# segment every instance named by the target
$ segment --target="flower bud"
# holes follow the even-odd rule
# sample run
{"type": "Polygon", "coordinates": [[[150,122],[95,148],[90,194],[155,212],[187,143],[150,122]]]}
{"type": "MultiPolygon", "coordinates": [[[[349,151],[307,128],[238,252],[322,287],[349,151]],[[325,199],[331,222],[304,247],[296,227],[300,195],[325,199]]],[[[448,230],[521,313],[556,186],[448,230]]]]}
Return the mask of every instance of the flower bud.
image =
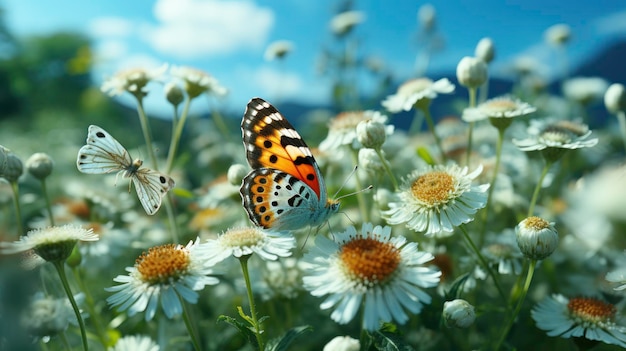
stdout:
{"type": "Polygon", "coordinates": [[[480,59],[486,63],[490,63],[494,59],[495,55],[495,50],[493,41],[489,38],[486,37],[481,39],[478,43],[475,49],[475,56],[480,59]]]}
{"type": "Polygon", "coordinates": [[[7,162],[7,156],[10,151],[10,150],[1,145],[0,146],[0,176],[2,175],[6,166],[7,162]]]}
{"type": "Polygon", "coordinates": [[[445,302],[443,308],[443,317],[448,328],[456,327],[459,328],[468,328],[474,323],[475,319],[475,315],[474,306],[462,299],[456,299],[454,300],[445,302]]]}
{"type": "Polygon", "coordinates": [[[367,148],[361,148],[358,153],[358,163],[361,169],[374,173],[380,172],[384,172],[384,168],[380,158],[375,150],[367,148]]]}
{"type": "Polygon", "coordinates": [[[418,11],[417,17],[420,24],[421,24],[425,31],[429,32],[429,31],[433,30],[436,24],[436,11],[433,5],[428,3],[421,6],[418,11]]]}
{"type": "Polygon", "coordinates": [[[26,168],[29,173],[36,178],[40,180],[44,180],[46,178],[51,174],[53,169],[54,163],[50,156],[45,153],[34,153],[26,162],[26,168]]]}
{"type": "Polygon", "coordinates": [[[604,102],[607,110],[612,113],[616,113],[620,111],[626,111],[626,94],[625,89],[623,84],[617,83],[613,83],[606,91],[604,97],[604,102]]]}
{"type": "Polygon", "coordinates": [[[324,346],[323,351],[360,351],[360,341],[356,339],[352,338],[348,336],[337,336],[324,346]]]}
{"type": "Polygon", "coordinates": [[[227,180],[233,185],[241,185],[243,178],[247,175],[248,171],[248,170],[244,165],[238,164],[234,164],[229,167],[229,168],[227,172],[227,180]]]}
{"type": "Polygon", "coordinates": [[[517,243],[521,251],[527,258],[535,260],[541,260],[546,258],[551,255],[558,245],[558,234],[553,224],[541,218],[534,216],[525,219],[518,224],[515,228],[517,243]]]}
{"type": "Polygon", "coordinates": [[[566,24],[557,24],[548,28],[545,32],[545,38],[547,42],[553,45],[558,46],[566,44],[570,40],[571,36],[571,28],[566,24]]]}
{"type": "Polygon", "coordinates": [[[164,90],[167,101],[176,107],[177,106],[184,100],[184,96],[183,89],[177,84],[173,82],[170,82],[165,85],[164,90]]]}
{"type": "Polygon", "coordinates": [[[4,178],[10,182],[16,182],[23,172],[23,166],[22,162],[17,155],[9,151],[6,155],[6,163],[2,173],[1,172],[0,176],[4,178]]]}
{"type": "Polygon", "coordinates": [[[356,127],[356,132],[358,141],[366,148],[378,149],[382,146],[385,141],[386,137],[386,129],[384,124],[382,123],[371,120],[366,120],[359,123],[356,127]]]}
{"type": "Polygon", "coordinates": [[[487,79],[488,74],[487,69],[487,64],[480,59],[473,57],[469,57],[465,56],[467,57],[462,58],[458,65],[456,70],[457,78],[460,84],[468,88],[476,88],[482,85],[487,79]]]}

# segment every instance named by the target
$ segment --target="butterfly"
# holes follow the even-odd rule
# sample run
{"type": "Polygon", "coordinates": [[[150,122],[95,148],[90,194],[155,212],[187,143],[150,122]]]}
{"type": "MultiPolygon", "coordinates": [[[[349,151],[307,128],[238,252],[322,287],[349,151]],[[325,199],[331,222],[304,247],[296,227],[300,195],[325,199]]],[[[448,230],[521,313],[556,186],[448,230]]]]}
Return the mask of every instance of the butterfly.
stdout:
{"type": "Polygon", "coordinates": [[[77,158],[77,167],[80,172],[88,174],[104,174],[113,172],[122,173],[124,178],[131,178],[141,203],[147,214],[154,215],[161,206],[163,196],[176,185],[174,180],[168,176],[148,168],[141,168],[143,161],[139,159],[133,159],[122,145],[106,131],[96,125],[89,125],[86,144],[80,148],[77,158]]]}
{"type": "Polygon", "coordinates": [[[243,205],[251,221],[256,225],[267,229],[282,230],[295,230],[308,226],[318,226],[327,221],[330,216],[339,210],[339,202],[328,199],[325,184],[318,165],[307,145],[295,129],[275,107],[260,98],[254,98],[248,103],[241,125],[243,141],[248,162],[252,169],[244,178],[240,189],[243,205]]]}

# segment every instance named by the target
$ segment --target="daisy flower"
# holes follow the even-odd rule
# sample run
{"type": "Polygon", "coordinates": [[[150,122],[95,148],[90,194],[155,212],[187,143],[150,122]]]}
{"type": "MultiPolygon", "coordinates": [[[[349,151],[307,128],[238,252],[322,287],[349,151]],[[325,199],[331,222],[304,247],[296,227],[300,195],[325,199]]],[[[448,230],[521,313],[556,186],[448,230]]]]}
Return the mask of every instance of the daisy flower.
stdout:
{"type": "Polygon", "coordinates": [[[612,304],[590,297],[580,297],[568,299],[559,293],[545,299],[532,309],[531,315],[539,329],[546,331],[548,336],[559,336],[563,338],[583,338],[620,346],[626,348],[626,327],[616,323],[617,317],[617,308],[612,304]]]}
{"type": "Polygon", "coordinates": [[[182,80],[184,84],[184,89],[190,98],[194,98],[204,93],[213,94],[217,96],[223,96],[227,94],[228,90],[221,85],[217,79],[205,72],[194,68],[183,66],[173,66],[170,70],[171,75],[182,80]]]}
{"type": "Polygon", "coordinates": [[[480,104],[476,107],[470,108],[466,108],[463,112],[462,119],[466,122],[475,122],[486,119],[499,118],[509,119],[528,115],[536,111],[536,108],[527,103],[523,102],[518,99],[508,96],[503,96],[488,100],[480,104]]]}
{"type": "Polygon", "coordinates": [[[109,347],[108,351],[159,351],[160,347],[148,336],[133,335],[131,336],[125,336],[119,339],[116,343],[114,347],[109,347]]]}
{"type": "MultiPolygon", "coordinates": [[[[523,260],[524,256],[517,245],[515,233],[512,229],[507,229],[498,235],[491,236],[493,239],[484,246],[481,251],[484,257],[491,266],[496,268],[497,272],[500,274],[505,274],[520,275],[522,271],[523,260]]],[[[486,279],[486,273],[484,275],[486,279]]]]}
{"type": "Polygon", "coordinates": [[[291,236],[287,236],[281,233],[269,232],[256,227],[240,227],[230,229],[225,232],[216,239],[209,239],[204,246],[205,258],[207,264],[214,265],[222,261],[231,256],[238,258],[251,255],[255,253],[265,260],[272,261],[278,259],[278,257],[287,257],[291,255],[291,249],[295,247],[295,238],[291,236]]]}
{"type": "Polygon", "coordinates": [[[589,139],[591,132],[586,124],[579,123],[565,120],[553,121],[543,121],[532,120],[530,125],[527,130],[528,138],[521,140],[513,139],[513,143],[522,151],[537,151],[544,150],[543,155],[550,161],[555,161],[559,159],[567,149],[576,149],[595,146],[598,142],[598,138],[589,139]]]}
{"type": "Polygon", "coordinates": [[[383,106],[392,113],[396,113],[402,111],[410,111],[418,102],[425,101],[429,101],[435,98],[440,94],[450,94],[455,90],[455,86],[446,78],[440,79],[434,82],[428,78],[418,78],[407,81],[398,88],[396,94],[390,95],[382,102],[383,106]]]}
{"type": "Polygon", "coordinates": [[[183,309],[180,298],[192,304],[198,301],[198,291],[203,289],[207,285],[213,285],[219,282],[217,278],[208,276],[212,271],[210,266],[206,264],[206,257],[203,246],[199,244],[199,238],[185,246],[174,244],[168,244],[150,248],[148,252],[144,252],[136,261],[135,266],[125,268],[129,275],[119,275],[113,280],[122,284],[104,289],[110,292],[116,292],[106,300],[113,307],[119,307],[120,311],[127,310],[130,317],[139,312],[146,312],[145,319],[147,321],[153,318],[160,302],[165,315],[170,318],[182,313],[183,309]]]}
{"type": "Polygon", "coordinates": [[[599,77],[576,77],[568,79],[564,82],[562,87],[563,93],[568,99],[578,102],[583,105],[587,105],[595,101],[599,101],[603,98],[605,93],[609,86],[608,82],[604,79],[599,77]]]}
{"type": "Polygon", "coordinates": [[[119,95],[125,92],[129,92],[138,98],[144,98],[148,93],[147,85],[152,81],[156,81],[160,80],[167,70],[169,65],[164,64],[156,69],[149,70],[141,68],[136,68],[120,71],[105,80],[101,86],[101,91],[111,96],[119,95]]]}
{"type": "MultiPolygon", "coordinates": [[[[355,149],[359,148],[360,144],[357,138],[357,127],[359,123],[368,121],[386,124],[388,117],[376,111],[369,110],[365,111],[354,111],[342,112],[330,121],[328,135],[320,144],[318,148],[322,151],[334,150],[344,145],[350,145],[355,149]]],[[[385,125],[385,132],[387,136],[393,134],[394,130],[394,125],[385,125]]]]}
{"type": "Polygon", "coordinates": [[[62,226],[55,226],[39,229],[31,230],[17,241],[10,243],[4,242],[0,244],[0,248],[2,248],[2,253],[8,254],[25,252],[31,250],[40,257],[49,262],[58,262],[67,259],[78,241],[96,241],[99,239],[98,235],[94,234],[92,229],[86,229],[76,225],[69,224],[62,226]]]}
{"type": "Polygon", "coordinates": [[[269,44],[264,53],[264,59],[267,61],[280,60],[287,56],[293,50],[294,46],[293,42],[286,40],[279,40],[269,44]]]}
{"type": "Polygon", "coordinates": [[[441,275],[438,269],[422,266],[433,259],[432,254],[417,250],[417,243],[408,243],[404,237],[391,237],[391,228],[376,226],[366,222],[359,234],[354,227],[349,227],[345,232],[334,235],[334,241],[322,236],[316,236],[315,246],[305,257],[304,287],[314,296],[327,296],[319,307],[323,309],[335,308],[330,317],[339,324],[345,324],[353,319],[361,306],[363,306],[363,329],[374,330],[379,327],[379,323],[395,321],[403,325],[409,318],[405,310],[413,314],[419,313],[424,305],[430,303],[431,297],[421,289],[437,286],[441,275]]]}
{"type": "MultiPolygon", "coordinates": [[[[71,306],[67,298],[58,298],[46,297],[41,293],[37,293],[22,312],[19,319],[19,323],[30,335],[38,337],[48,337],[56,335],[66,330],[70,323],[76,324],[76,320],[71,306]]],[[[85,299],[83,293],[75,295],[75,299],[80,302],[85,299]]]]}
{"type": "Polygon", "coordinates": [[[442,165],[432,166],[424,170],[417,170],[410,174],[404,181],[398,194],[399,201],[389,203],[389,210],[383,211],[383,215],[389,224],[396,224],[405,223],[408,228],[420,232],[424,232],[426,236],[438,235],[452,232],[454,227],[472,221],[475,213],[486,205],[488,184],[473,186],[472,181],[482,173],[482,165],[468,175],[468,168],[453,164],[446,166],[442,165]]]}
{"type": "Polygon", "coordinates": [[[360,11],[345,11],[334,16],[330,23],[330,27],[333,33],[334,33],[338,36],[342,36],[348,33],[357,25],[365,21],[365,14],[360,11]]]}
{"type": "Polygon", "coordinates": [[[611,271],[606,274],[606,280],[612,283],[614,283],[619,284],[613,288],[615,289],[613,290],[618,290],[618,291],[626,289],[626,267],[622,267],[615,270],[611,271]]]}

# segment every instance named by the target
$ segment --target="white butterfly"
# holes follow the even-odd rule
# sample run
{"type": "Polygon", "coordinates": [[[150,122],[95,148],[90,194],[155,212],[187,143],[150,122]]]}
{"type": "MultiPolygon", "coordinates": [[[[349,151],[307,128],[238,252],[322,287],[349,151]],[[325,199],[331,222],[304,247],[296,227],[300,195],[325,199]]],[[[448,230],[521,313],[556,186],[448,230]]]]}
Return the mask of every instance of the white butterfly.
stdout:
{"type": "Polygon", "coordinates": [[[132,179],[141,204],[149,215],[154,215],[161,206],[162,198],[175,184],[174,180],[168,176],[148,168],[140,168],[144,162],[139,159],[132,159],[127,150],[114,138],[107,132],[98,126],[90,125],[88,131],[87,144],[79,149],[77,160],[77,167],[80,172],[90,174],[104,174],[114,172],[123,173],[123,177],[132,179]]]}

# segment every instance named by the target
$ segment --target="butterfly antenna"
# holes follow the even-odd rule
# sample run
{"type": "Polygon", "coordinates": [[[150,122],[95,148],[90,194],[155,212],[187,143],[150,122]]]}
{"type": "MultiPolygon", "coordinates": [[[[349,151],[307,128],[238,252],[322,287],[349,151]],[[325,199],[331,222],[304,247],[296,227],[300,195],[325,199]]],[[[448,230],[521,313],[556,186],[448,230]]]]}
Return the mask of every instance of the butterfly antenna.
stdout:
{"type": "Polygon", "coordinates": [[[355,195],[360,193],[363,192],[371,190],[373,187],[373,185],[369,185],[369,186],[363,189],[358,190],[351,193],[345,194],[340,197],[339,197],[334,200],[340,200],[340,199],[355,195]]]}
{"type": "Polygon", "coordinates": [[[355,165],[353,169],[350,173],[346,178],[343,183],[339,188],[335,194],[334,193],[333,199],[336,199],[340,191],[344,188],[348,181],[355,173],[358,167],[358,165],[355,165]]]}

